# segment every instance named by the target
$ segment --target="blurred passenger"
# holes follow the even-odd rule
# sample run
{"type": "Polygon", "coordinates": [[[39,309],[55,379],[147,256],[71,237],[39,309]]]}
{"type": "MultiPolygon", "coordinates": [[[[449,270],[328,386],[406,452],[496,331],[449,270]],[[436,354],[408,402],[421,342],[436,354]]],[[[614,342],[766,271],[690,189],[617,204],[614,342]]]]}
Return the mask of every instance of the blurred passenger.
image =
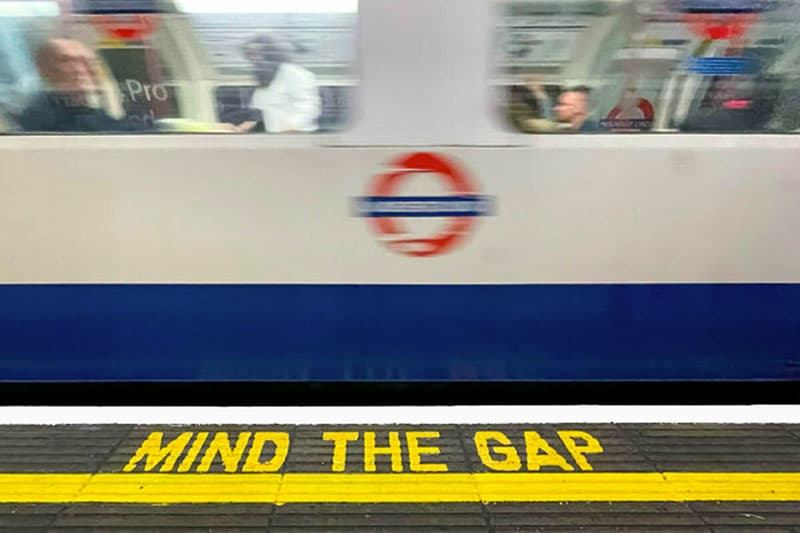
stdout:
{"type": "Polygon", "coordinates": [[[97,102],[100,96],[97,74],[97,58],[93,52],[80,42],[68,39],[51,39],[44,43],[36,52],[36,63],[40,74],[47,85],[47,89],[36,97],[21,114],[17,116],[17,121],[24,130],[35,132],[131,132],[149,129],[143,122],[114,118],[98,107],[97,102]]]}
{"type": "Polygon", "coordinates": [[[557,121],[563,125],[567,125],[567,130],[578,132],[590,132],[597,131],[597,126],[589,118],[591,114],[591,91],[589,87],[583,86],[577,86],[568,89],[562,92],[555,107],[555,113],[557,121]]]}
{"type": "MultiPolygon", "coordinates": [[[[246,56],[253,66],[258,85],[252,97],[250,107],[260,112],[260,122],[266,132],[274,133],[285,132],[312,132],[318,130],[318,122],[321,112],[321,98],[315,75],[303,67],[289,62],[289,54],[284,45],[268,35],[261,35],[246,43],[244,48],[246,56]]],[[[253,130],[257,124],[257,120],[247,120],[239,126],[242,131],[253,130]]]]}
{"type": "Polygon", "coordinates": [[[543,131],[548,131],[554,129],[554,125],[552,121],[552,101],[543,86],[535,79],[529,79],[525,85],[511,87],[510,92],[508,109],[508,118],[518,130],[529,133],[543,131]]]}
{"type": "Polygon", "coordinates": [[[725,102],[736,99],[738,93],[737,88],[737,79],[733,76],[720,76],[712,79],[711,87],[708,92],[708,101],[709,107],[716,108],[724,107],[725,102]]]}
{"type": "Polygon", "coordinates": [[[751,87],[746,92],[738,94],[721,103],[721,107],[711,109],[701,110],[693,114],[683,123],[681,130],[686,132],[709,133],[713,132],[722,133],[755,132],[767,130],[779,100],[781,91],[781,83],[779,79],[770,76],[762,75],[755,79],[751,87]]]}
{"type": "MultiPolygon", "coordinates": [[[[596,124],[589,119],[591,114],[590,89],[585,86],[576,86],[562,91],[553,110],[555,116],[551,117],[549,112],[542,112],[543,117],[527,118],[517,121],[519,129],[525,132],[592,132],[597,130],[596,124]]],[[[541,93],[536,103],[542,108],[549,109],[549,99],[541,98],[541,93]]]]}

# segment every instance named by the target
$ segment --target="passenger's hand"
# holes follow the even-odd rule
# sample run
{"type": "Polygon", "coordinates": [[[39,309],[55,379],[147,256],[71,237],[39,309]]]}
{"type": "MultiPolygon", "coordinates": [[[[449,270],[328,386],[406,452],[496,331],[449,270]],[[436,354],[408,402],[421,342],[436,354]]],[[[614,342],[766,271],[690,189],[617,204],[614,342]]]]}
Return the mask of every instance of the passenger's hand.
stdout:
{"type": "Polygon", "coordinates": [[[545,98],[546,94],[545,90],[538,77],[531,77],[526,78],[525,84],[528,89],[533,92],[536,96],[540,98],[545,98]]]}
{"type": "Polygon", "coordinates": [[[526,119],[522,121],[521,126],[522,131],[529,133],[539,133],[560,131],[560,127],[557,122],[545,119],[526,119]]]}
{"type": "Polygon", "coordinates": [[[247,133],[252,131],[256,127],[257,123],[256,121],[246,121],[237,126],[236,127],[236,131],[242,133],[247,133]]]}
{"type": "Polygon", "coordinates": [[[218,123],[217,125],[222,132],[231,133],[245,133],[250,132],[254,128],[257,123],[253,121],[247,121],[249,122],[244,122],[239,125],[228,123],[218,123]]]}

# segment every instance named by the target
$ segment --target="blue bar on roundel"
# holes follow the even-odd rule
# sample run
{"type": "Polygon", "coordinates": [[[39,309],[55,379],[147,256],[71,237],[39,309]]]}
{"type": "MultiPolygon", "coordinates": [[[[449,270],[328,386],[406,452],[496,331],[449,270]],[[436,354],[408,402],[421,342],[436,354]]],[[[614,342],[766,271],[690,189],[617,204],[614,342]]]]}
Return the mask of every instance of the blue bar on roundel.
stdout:
{"type": "Polygon", "coordinates": [[[72,11],[76,14],[104,15],[125,14],[148,14],[157,13],[158,11],[154,0],[73,0],[72,11]]]}
{"type": "Polygon", "coordinates": [[[689,59],[686,67],[688,71],[703,75],[742,75],[753,74],[757,72],[759,66],[758,62],[755,58],[741,57],[698,57],[689,59]]]}
{"type": "Polygon", "coordinates": [[[771,9],[774,5],[774,0],[676,0],[676,10],[683,13],[702,14],[731,14],[760,13],[771,9]]]}
{"type": "Polygon", "coordinates": [[[463,217],[486,216],[493,214],[493,202],[491,197],[479,195],[462,195],[458,196],[375,196],[356,198],[356,216],[372,218],[389,217],[463,217]]]}

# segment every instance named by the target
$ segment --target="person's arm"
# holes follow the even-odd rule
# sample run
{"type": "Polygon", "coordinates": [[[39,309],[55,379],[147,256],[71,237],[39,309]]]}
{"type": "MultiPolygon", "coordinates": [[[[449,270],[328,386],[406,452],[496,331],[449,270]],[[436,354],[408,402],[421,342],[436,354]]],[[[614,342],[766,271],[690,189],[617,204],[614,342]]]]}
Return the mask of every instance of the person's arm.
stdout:
{"type": "Polygon", "coordinates": [[[303,76],[298,75],[292,84],[291,103],[291,108],[286,117],[285,129],[292,131],[300,131],[307,132],[316,131],[318,127],[317,121],[321,113],[321,99],[319,89],[313,74],[306,71],[299,71],[303,76]]]}
{"type": "MultiPolygon", "coordinates": [[[[263,118],[265,130],[272,133],[299,131],[311,132],[317,129],[317,122],[321,109],[321,99],[314,75],[300,67],[284,64],[270,87],[274,90],[288,94],[288,100],[274,105],[270,105],[268,109],[260,108],[263,118]]],[[[254,106],[257,100],[254,96],[254,106]]]]}
{"type": "Polygon", "coordinates": [[[46,100],[40,96],[20,113],[15,115],[10,115],[12,119],[19,127],[22,131],[29,132],[46,132],[54,130],[53,123],[53,112],[46,104],[46,100]]]}
{"type": "Polygon", "coordinates": [[[248,133],[254,131],[258,123],[259,122],[253,121],[245,121],[240,124],[236,125],[232,125],[234,132],[243,133],[248,133]]]}
{"type": "Polygon", "coordinates": [[[534,133],[555,132],[560,130],[559,125],[554,121],[547,119],[528,119],[523,121],[521,129],[526,133],[534,133]]]}
{"type": "Polygon", "coordinates": [[[259,123],[263,123],[263,113],[259,110],[251,108],[247,109],[238,109],[221,114],[221,128],[229,131],[241,133],[248,133],[257,130],[259,123]]]}
{"type": "Polygon", "coordinates": [[[551,120],[553,119],[553,108],[552,101],[543,86],[535,78],[527,81],[526,85],[536,99],[539,108],[540,118],[551,120]]]}

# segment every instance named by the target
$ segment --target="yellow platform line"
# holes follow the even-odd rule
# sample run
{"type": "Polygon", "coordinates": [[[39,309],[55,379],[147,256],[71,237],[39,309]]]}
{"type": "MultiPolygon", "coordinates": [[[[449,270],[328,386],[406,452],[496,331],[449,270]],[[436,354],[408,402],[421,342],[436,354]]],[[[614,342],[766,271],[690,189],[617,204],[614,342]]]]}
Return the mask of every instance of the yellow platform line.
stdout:
{"type": "Polygon", "coordinates": [[[800,501],[800,473],[604,473],[591,472],[570,474],[550,473],[512,473],[350,474],[328,473],[302,474],[130,474],[116,473],[86,474],[0,474],[0,503],[77,503],[81,502],[170,504],[185,503],[434,503],[457,502],[557,502],[582,501],[800,501]]]}

